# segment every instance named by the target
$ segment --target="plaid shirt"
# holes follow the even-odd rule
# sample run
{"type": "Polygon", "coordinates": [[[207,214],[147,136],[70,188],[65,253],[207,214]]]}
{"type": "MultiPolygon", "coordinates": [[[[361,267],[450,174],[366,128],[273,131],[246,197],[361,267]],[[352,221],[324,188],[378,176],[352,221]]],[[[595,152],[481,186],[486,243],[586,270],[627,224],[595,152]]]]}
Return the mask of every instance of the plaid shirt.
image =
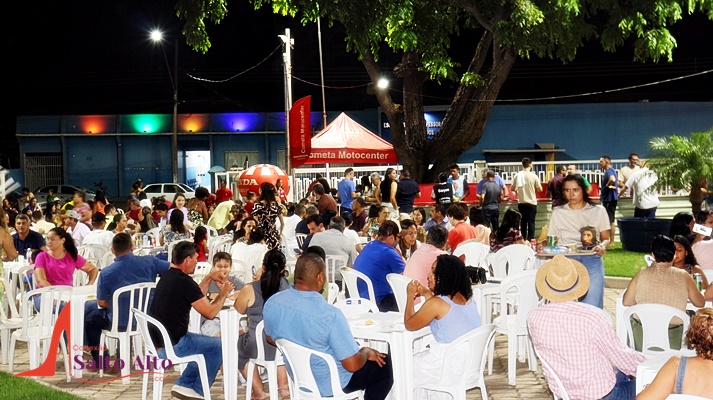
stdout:
{"type": "MultiPolygon", "coordinates": [[[[611,391],[615,383],[615,375],[614,366],[627,375],[635,375],[637,366],[647,358],[626,346],[617,338],[611,322],[602,310],[582,303],[568,302],[547,304],[531,311],[527,319],[528,328],[534,345],[538,352],[550,365],[557,374],[572,399],[600,399],[611,391]]],[[[556,386],[549,372],[544,370],[551,391],[559,398],[561,394],[556,386]]]]}

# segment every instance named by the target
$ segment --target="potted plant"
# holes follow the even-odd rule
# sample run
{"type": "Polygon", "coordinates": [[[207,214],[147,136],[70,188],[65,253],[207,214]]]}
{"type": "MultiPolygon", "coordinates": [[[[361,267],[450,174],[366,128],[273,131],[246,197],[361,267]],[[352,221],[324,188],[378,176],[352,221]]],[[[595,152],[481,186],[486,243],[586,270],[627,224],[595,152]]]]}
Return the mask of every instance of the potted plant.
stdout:
{"type": "Polygon", "coordinates": [[[689,200],[691,204],[693,215],[695,215],[700,211],[704,196],[702,188],[707,182],[713,180],[713,131],[693,133],[688,137],[673,135],[666,138],[653,138],[650,142],[651,157],[650,162],[652,169],[656,171],[659,177],[658,183],[659,187],[669,186],[681,189],[686,189],[689,193],[689,200]]]}

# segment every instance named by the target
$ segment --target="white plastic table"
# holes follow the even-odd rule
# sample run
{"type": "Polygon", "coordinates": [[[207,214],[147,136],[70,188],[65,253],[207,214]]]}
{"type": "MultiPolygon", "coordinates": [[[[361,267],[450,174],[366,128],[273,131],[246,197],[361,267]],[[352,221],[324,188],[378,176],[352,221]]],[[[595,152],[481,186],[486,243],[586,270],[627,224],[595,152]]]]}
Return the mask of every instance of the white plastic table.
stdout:
{"type": "Polygon", "coordinates": [[[482,325],[490,324],[492,317],[490,310],[490,305],[489,296],[498,295],[500,290],[500,282],[488,282],[484,284],[476,284],[472,285],[473,297],[473,301],[475,301],[480,315],[482,325]]]}
{"type": "Polygon", "coordinates": [[[638,394],[648,385],[653,381],[659,371],[670,358],[674,356],[684,356],[691,357],[696,355],[695,351],[686,349],[684,350],[674,350],[661,352],[660,355],[651,356],[645,361],[638,365],[636,379],[636,394],[638,394]]]}
{"type": "Polygon", "coordinates": [[[97,285],[86,285],[73,287],[70,304],[71,309],[71,319],[70,326],[71,332],[68,352],[70,360],[71,375],[77,378],[82,378],[83,370],[80,368],[74,369],[74,365],[75,356],[79,356],[80,360],[84,358],[83,351],[84,313],[85,303],[89,300],[96,298],[97,285]]]}
{"type": "Polygon", "coordinates": [[[238,363],[238,342],[240,326],[240,319],[247,316],[244,314],[240,314],[233,306],[234,300],[227,300],[223,308],[218,315],[220,319],[221,329],[221,340],[223,360],[223,383],[225,400],[237,400],[238,396],[238,376],[239,372],[238,363]]]}
{"type": "Polygon", "coordinates": [[[430,327],[425,327],[415,332],[407,331],[404,326],[402,314],[391,312],[367,313],[354,318],[347,318],[353,335],[357,339],[363,339],[388,342],[391,353],[391,357],[394,382],[391,393],[392,398],[403,400],[412,399],[414,386],[413,377],[413,341],[431,335],[430,327]],[[374,325],[365,325],[365,321],[373,321],[374,325]]]}

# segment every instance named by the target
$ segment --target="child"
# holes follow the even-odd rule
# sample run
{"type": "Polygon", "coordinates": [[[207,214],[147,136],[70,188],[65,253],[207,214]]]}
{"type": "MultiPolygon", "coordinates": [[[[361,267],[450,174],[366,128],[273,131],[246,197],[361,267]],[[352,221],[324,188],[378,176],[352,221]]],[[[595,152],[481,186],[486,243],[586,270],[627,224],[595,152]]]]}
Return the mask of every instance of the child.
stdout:
{"type": "MultiPolygon", "coordinates": [[[[228,298],[231,300],[235,300],[239,294],[239,290],[244,286],[244,283],[237,275],[231,274],[232,266],[232,257],[230,253],[224,252],[217,252],[213,258],[213,269],[221,272],[227,281],[230,281],[235,287],[235,293],[228,298]]],[[[210,319],[201,318],[201,333],[210,336],[220,336],[220,319],[217,317],[210,319]]],[[[205,295],[212,301],[220,290],[216,283],[212,281],[205,295]]]]}
{"type": "Polygon", "coordinates": [[[206,226],[199,226],[195,229],[194,238],[194,242],[198,248],[198,262],[204,262],[207,260],[206,255],[208,252],[208,232],[206,226]]]}

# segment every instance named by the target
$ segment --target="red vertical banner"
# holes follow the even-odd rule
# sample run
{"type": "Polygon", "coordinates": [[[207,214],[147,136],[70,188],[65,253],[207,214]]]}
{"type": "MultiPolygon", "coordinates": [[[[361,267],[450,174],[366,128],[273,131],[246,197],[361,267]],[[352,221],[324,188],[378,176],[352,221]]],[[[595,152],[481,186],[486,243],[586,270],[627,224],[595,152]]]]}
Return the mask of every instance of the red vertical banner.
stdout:
{"type": "Polygon", "coordinates": [[[296,101],[290,110],[289,117],[289,125],[290,147],[291,163],[293,168],[301,166],[308,160],[311,150],[311,120],[310,116],[311,96],[306,96],[296,101]]]}

